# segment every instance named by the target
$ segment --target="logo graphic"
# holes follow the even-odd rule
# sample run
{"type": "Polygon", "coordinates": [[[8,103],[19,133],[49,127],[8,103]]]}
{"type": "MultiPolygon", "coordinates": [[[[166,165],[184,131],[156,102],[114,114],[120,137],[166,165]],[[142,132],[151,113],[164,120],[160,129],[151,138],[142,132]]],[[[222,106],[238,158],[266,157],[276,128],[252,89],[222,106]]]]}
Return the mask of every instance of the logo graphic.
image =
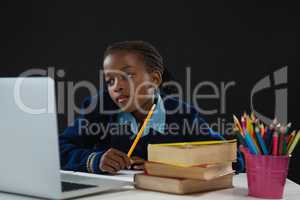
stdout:
{"type": "Polygon", "coordinates": [[[262,114],[255,110],[253,103],[253,98],[254,94],[275,86],[276,88],[280,87],[282,88],[276,89],[275,90],[275,116],[278,120],[280,122],[284,124],[286,124],[288,120],[288,106],[287,102],[288,98],[288,90],[286,85],[288,82],[288,67],[286,66],[282,68],[273,72],[274,85],[272,86],[271,80],[271,76],[269,75],[261,79],[253,88],[251,92],[251,109],[255,114],[258,118],[260,118],[263,122],[267,124],[271,124],[273,120],[273,117],[270,118],[262,114]]]}

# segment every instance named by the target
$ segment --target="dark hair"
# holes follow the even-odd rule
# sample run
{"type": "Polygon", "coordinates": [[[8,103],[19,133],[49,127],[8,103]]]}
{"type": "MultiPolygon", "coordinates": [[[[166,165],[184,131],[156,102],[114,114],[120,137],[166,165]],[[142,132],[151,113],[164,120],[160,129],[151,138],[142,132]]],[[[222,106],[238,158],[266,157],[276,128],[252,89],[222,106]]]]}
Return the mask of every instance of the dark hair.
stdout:
{"type": "MultiPolygon", "coordinates": [[[[108,46],[104,54],[104,58],[110,54],[117,51],[123,51],[134,52],[139,54],[143,56],[144,61],[147,66],[154,70],[158,70],[161,73],[162,77],[162,82],[161,86],[164,82],[168,82],[174,79],[173,78],[172,76],[164,65],[162,56],[154,46],[148,42],[142,41],[124,41],[122,42],[117,42],[112,44],[108,46]]],[[[160,90],[165,94],[171,94],[175,92],[175,90],[170,87],[166,86],[164,87],[160,87],[160,90]]]]}

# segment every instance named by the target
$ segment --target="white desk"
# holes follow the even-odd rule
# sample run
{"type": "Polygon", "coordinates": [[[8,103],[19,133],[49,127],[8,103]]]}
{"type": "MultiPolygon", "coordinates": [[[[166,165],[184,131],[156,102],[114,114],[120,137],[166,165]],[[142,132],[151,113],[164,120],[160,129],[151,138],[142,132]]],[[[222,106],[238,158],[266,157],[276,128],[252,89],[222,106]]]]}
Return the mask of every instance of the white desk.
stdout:
{"type": "MultiPolygon", "coordinates": [[[[247,183],[246,174],[242,174],[235,176],[233,180],[234,188],[216,191],[187,195],[175,195],[163,193],[141,190],[136,189],[132,186],[126,186],[121,189],[107,192],[95,195],[79,198],[79,200],[128,200],[142,200],[178,200],[193,199],[214,200],[219,199],[226,200],[230,200],[234,199],[238,200],[249,199],[258,199],[247,196],[248,191],[247,187],[247,183]]],[[[292,200],[296,200],[300,199],[300,185],[297,184],[287,179],[285,190],[284,199],[292,200]]],[[[114,176],[100,175],[96,175],[81,173],[75,173],[82,176],[94,178],[99,177],[109,179],[119,180],[126,181],[131,185],[133,181],[133,172],[124,171],[119,175],[114,176]]],[[[36,200],[36,198],[26,197],[15,195],[0,193],[0,199],[7,200],[36,200]]],[[[72,173],[68,172],[64,174],[72,173]]]]}

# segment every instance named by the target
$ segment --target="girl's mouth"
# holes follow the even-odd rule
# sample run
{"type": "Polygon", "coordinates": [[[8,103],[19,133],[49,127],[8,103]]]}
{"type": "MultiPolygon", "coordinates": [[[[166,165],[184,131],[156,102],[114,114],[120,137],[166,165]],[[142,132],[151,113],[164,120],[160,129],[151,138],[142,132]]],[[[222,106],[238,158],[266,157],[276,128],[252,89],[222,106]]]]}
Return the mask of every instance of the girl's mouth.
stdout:
{"type": "Polygon", "coordinates": [[[129,98],[128,96],[122,95],[116,98],[116,100],[117,102],[122,104],[123,103],[127,102],[129,98]]]}

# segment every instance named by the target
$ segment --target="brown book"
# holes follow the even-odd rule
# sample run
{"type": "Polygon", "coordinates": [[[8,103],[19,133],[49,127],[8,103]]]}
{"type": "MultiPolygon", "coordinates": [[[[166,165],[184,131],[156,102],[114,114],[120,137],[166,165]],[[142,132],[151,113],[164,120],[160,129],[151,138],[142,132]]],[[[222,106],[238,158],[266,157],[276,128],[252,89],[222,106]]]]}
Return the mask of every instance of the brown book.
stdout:
{"type": "Polygon", "coordinates": [[[142,174],[136,174],[134,177],[135,187],[140,189],[151,190],[155,191],[162,192],[177,194],[187,194],[200,192],[216,190],[228,188],[233,188],[232,182],[233,174],[222,176],[218,178],[207,181],[192,179],[186,179],[170,178],[153,176],[142,174]]]}
{"type": "Polygon", "coordinates": [[[197,142],[183,143],[161,144],[148,144],[148,161],[156,162],[161,163],[179,166],[188,167],[200,165],[205,164],[212,164],[228,162],[232,162],[236,160],[237,148],[236,140],[230,141],[207,141],[197,142]]]}
{"type": "Polygon", "coordinates": [[[178,166],[159,163],[150,162],[146,162],[145,165],[145,170],[148,175],[177,178],[196,179],[205,180],[209,180],[225,175],[230,174],[234,172],[232,168],[232,163],[225,163],[206,165],[191,167],[180,167],[178,166]]]}

